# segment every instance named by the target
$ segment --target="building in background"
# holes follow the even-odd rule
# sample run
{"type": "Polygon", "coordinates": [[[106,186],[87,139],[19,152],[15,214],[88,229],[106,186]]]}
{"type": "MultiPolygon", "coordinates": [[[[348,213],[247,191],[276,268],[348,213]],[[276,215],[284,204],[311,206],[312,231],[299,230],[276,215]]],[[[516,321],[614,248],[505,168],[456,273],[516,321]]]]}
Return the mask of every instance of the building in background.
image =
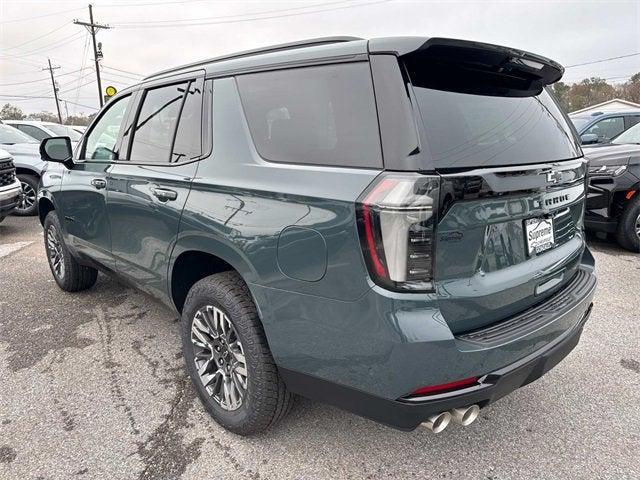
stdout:
{"type": "Polygon", "coordinates": [[[640,104],[617,98],[614,99],[571,112],[570,115],[588,115],[596,113],[604,113],[617,112],[631,110],[640,110],[640,104]]]}

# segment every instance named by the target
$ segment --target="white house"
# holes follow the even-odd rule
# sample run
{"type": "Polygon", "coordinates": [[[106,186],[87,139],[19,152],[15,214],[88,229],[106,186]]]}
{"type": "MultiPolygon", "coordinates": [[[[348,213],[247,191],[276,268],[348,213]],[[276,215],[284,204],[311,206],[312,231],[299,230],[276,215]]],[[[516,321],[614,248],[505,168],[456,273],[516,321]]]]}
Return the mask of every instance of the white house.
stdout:
{"type": "Polygon", "coordinates": [[[616,98],[611,100],[587,107],[570,113],[570,115],[582,114],[586,114],[588,115],[597,112],[607,113],[612,112],[616,112],[630,110],[640,110],[640,104],[635,103],[625,100],[616,98]]]}

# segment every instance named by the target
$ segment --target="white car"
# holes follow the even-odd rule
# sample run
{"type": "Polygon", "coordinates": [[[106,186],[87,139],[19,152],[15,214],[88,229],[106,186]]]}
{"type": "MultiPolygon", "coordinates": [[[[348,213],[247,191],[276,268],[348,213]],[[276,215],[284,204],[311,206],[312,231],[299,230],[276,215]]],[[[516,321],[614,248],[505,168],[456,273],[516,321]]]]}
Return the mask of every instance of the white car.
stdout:
{"type": "Polygon", "coordinates": [[[39,141],[43,140],[45,138],[60,136],[69,136],[72,142],[77,142],[81,139],[81,134],[72,128],[68,126],[52,122],[48,122],[27,120],[4,120],[5,124],[10,125],[39,141]]]}

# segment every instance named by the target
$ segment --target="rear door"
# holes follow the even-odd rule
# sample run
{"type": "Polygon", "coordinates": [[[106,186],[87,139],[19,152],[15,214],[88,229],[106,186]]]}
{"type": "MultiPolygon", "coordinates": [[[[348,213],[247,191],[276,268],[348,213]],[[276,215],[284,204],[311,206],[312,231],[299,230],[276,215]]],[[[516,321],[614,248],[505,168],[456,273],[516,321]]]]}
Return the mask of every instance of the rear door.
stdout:
{"type": "Polygon", "coordinates": [[[203,147],[201,142],[202,134],[203,78],[201,74],[192,74],[167,83],[149,86],[140,92],[140,100],[131,133],[126,141],[128,145],[126,161],[118,162],[109,172],[107,208],[112,230],[112,249],[118,271],[146,291],[162,298],[166,292],[166,277],[169,258],[177,235],[182,210],[185,204],[203,147]]]}
{"type": "Polygon", "coordinates": [[[586,164],[568,121],[542,83],[530,73],[529,65],[520,72],[521,61],[513,60],[511,52],[497,52],[491,46],[487,52],[471,47],[428,56],[415,55],[405,61],[406,72],[412,83],[411,93],[419,112],[419,125],[424,169],[440,174],[440,194],[434,265],[434,282],[441,313],[454,333],[467,332],[507,318],[540,302],[567,284],[576,273],[584,248],[582,226],[584,209],[586,164]]]}

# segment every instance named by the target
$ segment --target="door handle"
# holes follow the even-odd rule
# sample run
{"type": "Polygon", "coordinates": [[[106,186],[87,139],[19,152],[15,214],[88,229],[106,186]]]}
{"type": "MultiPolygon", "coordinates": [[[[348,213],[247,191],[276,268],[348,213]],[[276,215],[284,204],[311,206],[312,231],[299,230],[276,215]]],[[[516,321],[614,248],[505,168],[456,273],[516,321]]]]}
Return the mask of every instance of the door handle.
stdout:
{"type": "Polygon", "coordinates": [[[102,179],[95,179],[91,180],[91,185],[95,187],[97,189],[102,189],[106,188],[107,184],[106,180],[102,179]]]}
{"type": "Polygon", "coordinates": [[[171,200],[176,200],[178,195],[176,191],[168,189],[158,188],[152,188],[151,190],[154,196],[158,198],[161,201],[165,202],[171,200]]]}

